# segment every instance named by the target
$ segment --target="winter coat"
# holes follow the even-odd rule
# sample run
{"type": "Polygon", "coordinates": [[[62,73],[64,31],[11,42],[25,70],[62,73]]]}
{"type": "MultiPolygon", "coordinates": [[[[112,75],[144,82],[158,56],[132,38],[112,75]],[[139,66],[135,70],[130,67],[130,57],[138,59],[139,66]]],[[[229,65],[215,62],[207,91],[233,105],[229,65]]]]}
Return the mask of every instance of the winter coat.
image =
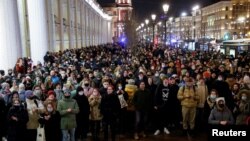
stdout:
{"type": "Polygon", "coordinates": [[[236,119],[236,125],[242,125],[246,124],[246,120],[248,116],[249,118],[250,114],[250,94],[249,90],[245,90],[247,89],[243,90],[240,90],[240,91],[237,96],[240,100],[241,99],[241,97],[243,93],[247,94],[247,100],[245,101],[241,100],[239,102],[234,111],[236,111],[237,116],[236,119]]]}
{"type": "Polygon", "coordinates": [[[43,117],[41,123],[43,123],[45,131],[45,133],[46,141],[61,141],[61,134],[60,125],[61,117],[59,112],[57,111],[55,111],[51,113],[47,113],[40,116],[43,117]],[[49,114],[50,118],[47,120],[45,120],[44,116],[48,116],[49,114]]]}
{"type": "Polygon", "coordinates": [[[118,114],[120,110],[120,103],[118,97],[118,96],[113,93],[111,94],[107,94],[102,97],[101,102],[100,109],[101,107],[101,113],[103,116],[103,120],[106,121],[113,121],[117,119],[118,118],[118,114]]]}
{"type": "Polygon", "coordinates": [[[24,140],[24,139],[26,132],[26,123],[27,123],[29,119],[27,111],[23,106],[20,106],[16,107],[12,106],[9,111],[8,114],[7,118],[8,122],[8,140],[11,141],[15,141],[24,140]],[[18,120],[16,121],[12,119],[12,116],[16,117],[18,120]]]}
{"type": "Polygon", "coordinates": [[[208,95],[208,89],[206,85],[198,85],[197,88],[197,93],[199,97],[199,102],[198,100],[197,107],[200,108],[204,108],[204,105],[206,101],[206,99],[208,95]]]}
{"type": "Polygon", "coordinates": [[[90,117],[89,115],[90,120],[100,120],[102,119],[102,115],[100,111],[101,96],[97,96],[91,95],[88,99],[90,107],[90,117]]]}
{"type": "Polygon", "coordinates": [[[204,114],[205,120],[208,120],[210,114],[212,110],[216,105],[216,102],[214,101],[215,102],[211,101],[211,100],[209,96],[208,96],[205,103],[204,108],[204,114]]]}
{"type": "Polygon", "coordinates": [[[127,92],[128,96],[128,103],[127,101],[128,105],[128,108],[127,109],[131,111],[135,110],[134,109],[134,107],[132,103],[132,100],[136,91],[137,91],[137,86],[135,85],[127,84],[125,87],[125,92],[127,92]]]}
{"type": "Polygon", "coordinates": [[[44,106],[41,101],[40,101],[36,99],[27,99],[26,97],[26,108],[28,112],[29,120],[27,124],[27,129],[37,129],[39,127],[39,123],[38,120],[40,116],[40,114],[44,113],[45,109],[44,110],[44,106]],[[37,112],[33,112],[32,109],[35,109],[33,108],[37,109],[37,112]]]}
{"type": "Polygon", "coordinates": [[[76,126],[76,114],[79,113],[79,108],[77,102],[73,99],[69,98],[69,99],[64,98],[58,102],[57,109],[59,112],[61,116],[61,129],[65,129],[66,130],[76,128],[77,124],[76,126]],[[72,112],[67,112],[67,108],[68,109],[71,108],[72,110],[72,112]]]}
{"type": "Polygon", "coordinates": [[[177,98],[181,101],[181,105],[183,106],[192,108],[197,106],[197,103],[199,99],[199,96],[197,94],[196,90],[195,90],[192,88],[188,89],[185,85],[184,87],[181,87],[178,92],[177,98]],[[188,98],[186,97],[189,96],[188,98]],[[184,88],[185,86],[185,90],[184,88]]]}
{"type": "Polygon", "coordinates": [[[234,120],[233,116],[231,112],[227,107],[226,104],[223,110],[220,110],[217,105],[216,105],[214,109],[211,111],[208,121],[209,124],[215,125],[219,125],[220,123],[220,121],[227,121],[229,125],[230,125],[234,124],[234,120]]]}
{"type": "Polygon", "coordinates": [[[139,89],[135,92],[132,102],[135,107],[135,111],[136,110],[142,111],[149,112],[150,108],[150,104],[151,100],[150,98],[150,94],[149,90],[146,89],[144,90],[139,89]]]}
{"type": "Polygon", "coordinates": [[[90,106],[88,100],[88,99],[85,95],[79,96],[81,95],[77,95],[76,94],[75,99],[77,103],[79,108],[79,112],[76,116],[77,124],[78,125],[83,122],[85,122],[82,120],[87,120],[88,122],[90,110],[90,106]]]}

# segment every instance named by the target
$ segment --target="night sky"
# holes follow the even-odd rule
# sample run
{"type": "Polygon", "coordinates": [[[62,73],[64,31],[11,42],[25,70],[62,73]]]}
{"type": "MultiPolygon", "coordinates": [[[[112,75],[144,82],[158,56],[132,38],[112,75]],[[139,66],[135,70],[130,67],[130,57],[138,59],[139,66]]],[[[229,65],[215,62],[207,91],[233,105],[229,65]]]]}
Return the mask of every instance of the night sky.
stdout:
{"type": "MultiPolygon", "coordinates": [[[[132,0],[133,4],[134,11],[133,11],[135,15],[139,21],[144,19],[149,18],[152,13],[156,13],[158,15],[162,13],[163,13],[162,5],[165,3],[169,3],[170,4],[170,8],[168,14],[168,16],[179,16],[181,12],[185,12],[184,11],[190,14],[191,10],[194,5],[199,4],[201,8],[202,7],[212,4],[221,0],[132,0]]],[[[96,0],[100,3],[111,3],[115,1],[116,0],[96,0]]]]}

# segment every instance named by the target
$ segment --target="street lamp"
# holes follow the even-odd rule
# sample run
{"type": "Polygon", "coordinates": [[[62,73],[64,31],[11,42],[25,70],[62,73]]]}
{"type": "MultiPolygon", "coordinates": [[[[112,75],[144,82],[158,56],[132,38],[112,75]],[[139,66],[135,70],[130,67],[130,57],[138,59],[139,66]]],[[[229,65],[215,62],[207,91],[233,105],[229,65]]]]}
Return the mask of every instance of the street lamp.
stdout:
{"type": "Polygon", "coordinates": [[[154,31],[155,33],[154,29],[155,31],[155,23],[156,15],[154,14],[151,15],[153,26],[153,44],[155,44],[155,40],[154,39],[155,35],[154,31]]]}
{"type": "Polygon", "coordinates": [[[196,29],[195,25],[196,27],[196,18],[195,20],[197,10],[199,9],[199,5],[195,5],[192,9],[194,12],[194,23],[193,30],[194,34],[193,32],[194,41],[196,37],[194,36],[196,36],[195,31],[196,33],[195,27],[196,29]]]}
{"type": "Polygon", "coordinates": [[[164,16],[165,22],[164,20],[165,25],[164,23],[165,27],[164,41],[164,45],[165,44],[167,40],[166,35],[167,37],[167,13],[169,9],[169,5],[168,4],[164,4],[163,6],[164,16]]]}

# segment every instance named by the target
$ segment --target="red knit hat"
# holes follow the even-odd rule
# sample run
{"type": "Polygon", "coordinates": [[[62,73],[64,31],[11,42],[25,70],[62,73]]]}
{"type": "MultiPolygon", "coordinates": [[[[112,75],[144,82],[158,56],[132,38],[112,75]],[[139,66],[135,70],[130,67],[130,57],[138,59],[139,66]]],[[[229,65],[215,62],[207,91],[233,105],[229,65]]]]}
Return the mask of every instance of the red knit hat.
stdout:
{"type": "Polygon", "coordinates": [[[49,90],[48,93],[48,97],[50,95],[54,95],[55,97],[55,92],[53,90],[49,90]]]}

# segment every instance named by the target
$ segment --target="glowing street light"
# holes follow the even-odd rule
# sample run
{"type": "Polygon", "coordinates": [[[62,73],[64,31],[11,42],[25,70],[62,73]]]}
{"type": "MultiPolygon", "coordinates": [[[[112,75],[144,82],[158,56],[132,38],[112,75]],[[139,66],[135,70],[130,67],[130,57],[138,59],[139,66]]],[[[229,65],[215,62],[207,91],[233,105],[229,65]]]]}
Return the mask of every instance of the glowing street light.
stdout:
{"type": "Polygon", "coordinates": [[[154,39],[155,35],[154,31],[155,29],[155,24],[156,16],[157,15],[153,14],[151,16],[153,23],[153,44],[155,44],[155,39],[154,41],[155,37],[154,39]]]}

